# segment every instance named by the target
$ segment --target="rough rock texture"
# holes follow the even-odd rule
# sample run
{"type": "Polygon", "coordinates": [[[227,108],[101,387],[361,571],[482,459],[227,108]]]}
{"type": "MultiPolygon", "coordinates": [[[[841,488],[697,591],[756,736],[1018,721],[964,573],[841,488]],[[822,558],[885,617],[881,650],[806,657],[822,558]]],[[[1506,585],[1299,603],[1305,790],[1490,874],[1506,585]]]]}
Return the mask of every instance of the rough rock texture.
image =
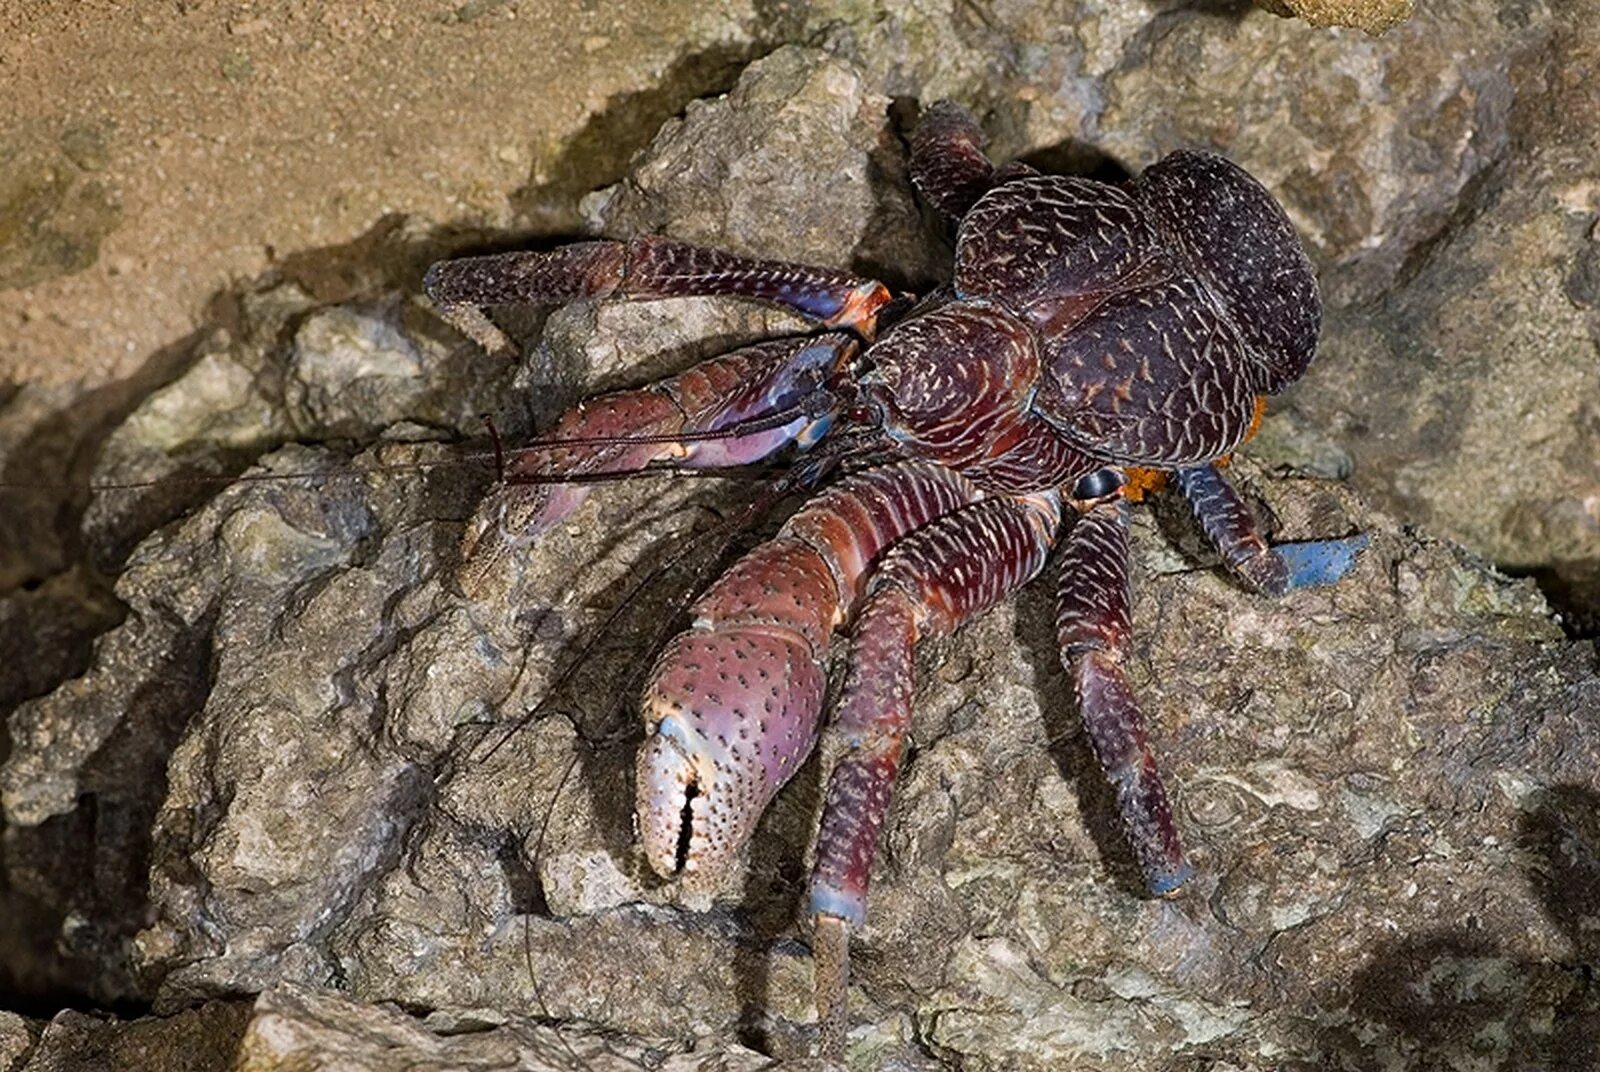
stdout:
{"type": "Polygon", "coordinates": [[[0,1014],[0,1072],[13,1072],[21,1067],[23,1058],[33,1047],[36,1039],[29,1023],[25,1018],[14,1013],[4,1012],[0,1014]]]}
{"type": "Polygon", "coordinates": [[[1413,11],[1413,0],[1257,0],[1258,6],[1283,16],[1297,16],[1316,26],[1352,26],[1375,35],[1383,33],[1410,17],[1413,11]]]}
{"type": "Polygon", "coordinates": [[[854,264],[865,271],[888,272],[895,281],[928,279],[941,269],[922,235],[918,209],[905,174],[903,148],[884,119],[887,101],[872,88],[865,73],[845,60],[823,59],[810,50],[784,47],[751,68],[728,96],[692,103],[682,118],[667,123],[624,181],[587,198],[582,206],[593,230],[622,237],[643,233],[664,233],[686,241],[711,242],[744,254],[782,257],[815,264],[854,264]],[[775,205],[787,217],[776,249],[771,219],[775,205]]]}
{"type": "Polygon", "coordinates": [[[432,1015],[420,1021],[388,1005],[364,1005],[331,992],[284,986],[261,995],[240,1048],[237,1072],[293,1072],[310,1067],[348,1072],[388,1072],[396,1067],[397,1054],[404,1054],[405,1068],[414,1072],[468,1072],[513,1068],[526,1072],[637,1072],[753,1072],[772,1068],[770,1059],[742,1047],[704,1049],[692,1054],[671,1054],[654,1045],[608,1032],[559,1029],[487,1009],[432,1015]]]}
{"type": "Polygon", "coordinates": [[[1575,25],[1562,32],[1541,59],[1512,69],[1519,89],[1510,120],[1514,137],[1482,180],[1482,189],[1460,208],[1461,219],[1415,265],[1406,284],[1367,302],[1336,308],[1330,318],[1317,388],[1300,391],[1295,403],[1316,426],[1336,431],[1355,459],[1358,485],[1393,512],[1446,533],[1505,566],[1542,576],[1574,624],[1590,636],[1600,632],[1600,227],[1600,131],[1573,117],[1600,114],[1600,85],[1576,74],[1600,65],[1600,42],[1590,30],[1575,25]]]}
{"type": "Polygon", "coordinates": [[[181,1069],[187,1072],[226,1072],[234,1067],[234,1057],[250,1011],[248,1003],[214,1001],[188,1009],[166,1018],[125,1021],[68,1010],[59,1014],[43,1027],[30,1050],[16,1052],[9,1065],[4,1024],[0,1024],[0,1068],[8,1072],[81,1072],[104,1069],[181,1069]]]}
{"type": "MultiPolygon", "coordinates": [[[[881,91],[970,92],[991,105],[1002,153],[1060,142],[1070,116],[1133,165],[1183,140],[1225,147],[1283,191],[1319,251],[1336,309],[1325,363],[1236,470],[1287,539],[1366,530],[1374,543],[1346,584],[1269,604],[1229,585],[1170,502],[1139,514],[1135,675],[1201,876],[1177,898],[1156,902],[1141,893],[1054,654],[1047,584],[923,655],[916,728],[857,953],[852,1063],[864,1068],[1494,1067],[1584,1067],[1600,1044],[1594,919],[1600,918],[1600,687],[1592,645],[1565,641],[1538,592],[1327,481],[1365,468],[1348,424],[1313,419],[1358,310],[1408,292],[1454,244],[1426,244],[1459,214],[1486,220],[1475,194],[1510,141],[1509,109],[1549,17],[1530,8],[1495,33],[1418,18],[1382,40],[1324,37],[1290,22],[1106,9],[1073,23],[1002,7],[990,24],[910,6],[818,26],[833,53],[786,49],[749,68],[735,93],[668,126],[626,184],[587,203],[596,225],[620,233],[647,226],[742,248],[840,263],[930,247],[903,194],[881,91]],[[1307,105],[1305,85],[1348,88],[1348,107],[1307,105]],[[977,54],[1005,33],[1034,45],[977,54]],[[958,29],[924,41],[916,35],[942,18],[958,29]]],[[[748,863],[706,907],[647,877],[629,830],[634,685],[685,597],[721,556],[716,521],[756,492],[712,481],[652,481],[606,487],[520,567],[495,572],[477,601],[453,590],[454,546],[489,467],[375,470],[453,455],[413,441],[491,410],[513,440],[592,384],[635,379],[791,323],[770,312],[709,301],[565,309],[506,325],[528,344],[521,364],[492,373],[408,294],[371,294],[330,308],[280,285],[247,296],[236,323],[112,434],[103,478],[229,472],[260,454],[260,473],[341,472],[345,456],[311,441],[320,422],[364,443],[363,474],[105,494],[90,509],[86,546],[113,565],[126,616],[87,656],[87,672],[14,713],[0,791],[6,885],[43,916],[38,933],[95,978],[92,993],[177,1008],[204,998],[273,991],[258,1010],[252,1054],[371,1053],[381,1039],[401,1040],[422,1063],[468,1059],[392,1011],[354,1010],[296,987],[336,986],[363,1001],[589,1022],[681,1050],[693,1039],[744,1040],[783,1057],[805,1048],[811,965],[798,915],[823,766],[808,765],[768,812],[748,863]],[[149,524],[187,502],[195,509],[143,539],[149,524]]],[[[483,1044],[510,1052],[551,1042],[525,1024],[483,1044]]]]}

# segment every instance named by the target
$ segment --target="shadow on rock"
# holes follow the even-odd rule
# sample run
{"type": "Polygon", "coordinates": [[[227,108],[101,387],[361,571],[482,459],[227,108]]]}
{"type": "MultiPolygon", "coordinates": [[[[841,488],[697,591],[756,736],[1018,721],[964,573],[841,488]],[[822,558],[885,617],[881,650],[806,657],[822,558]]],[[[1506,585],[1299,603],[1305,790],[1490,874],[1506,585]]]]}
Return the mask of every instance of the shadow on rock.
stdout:
{"type": "Polygon", "coordinates": [[[1501,943],[1480,931],[1478,921],[1469,916],[1458,928],[1402,944],[1365,967],[1353,980],[1351,1010],[1357,1021],[1335,1045],[1345,1058],[1342,1067],[1396,1066],[1422,1068],[1533,1068],[1574,1072],[1600,1067],[1600,928],[1600,792],[1577,786],[1560,786],[1535,794],[1523,816],[1515,841],[1527,879],[1571,946],[1552,960],[1533,960],[1507,955],[1501,943]],[[1358,1042],[1361,1021],[1383,1025],[1380,1035],[1390,1040],[1382,1054],[1358,1042]]]}

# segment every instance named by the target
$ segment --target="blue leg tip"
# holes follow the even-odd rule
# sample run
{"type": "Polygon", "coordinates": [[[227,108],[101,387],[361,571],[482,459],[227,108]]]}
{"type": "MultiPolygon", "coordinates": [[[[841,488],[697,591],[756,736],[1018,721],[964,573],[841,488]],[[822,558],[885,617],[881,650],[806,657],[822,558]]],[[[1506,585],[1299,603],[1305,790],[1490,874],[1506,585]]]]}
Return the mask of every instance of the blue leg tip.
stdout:
{"type": "Polygon", "coordinates": [[[1334,584],[1352,569],[1360,552],[1371,543],[1367,534],[1358,534],[1347,538],[1280,544],[1273,548],[1285,565],[1288,581],[1287,590],[1334,584]]]}
{"type": "Polygon", "coordinates": [[[810,908],[814,916],[831,916],[842,920],[851,927],[858,927],[864,922],[865,910],[865,894],[846,891],[814,881],[810,892],[810,908]]]}
{"type": "Polygon", "coordinates": [[[1157,896],[1164,896],[1175,891],[1195,875],[1194,868],[1186,862],[1181,862],[1176,868],[1159,873],[1146,874],[1147,883],[1151,892],[1157,896]]]}

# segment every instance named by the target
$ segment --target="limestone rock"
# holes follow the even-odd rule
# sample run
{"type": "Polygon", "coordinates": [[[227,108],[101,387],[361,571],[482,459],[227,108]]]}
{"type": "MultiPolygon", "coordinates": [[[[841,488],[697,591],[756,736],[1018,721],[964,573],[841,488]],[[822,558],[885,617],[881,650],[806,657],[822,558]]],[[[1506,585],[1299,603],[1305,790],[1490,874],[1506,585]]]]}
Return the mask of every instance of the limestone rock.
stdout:
{"type": "Polygon", "coordinates": [[[1296,16],[1315,26],[1348,26],[1358,28],[1375,35],[1381,34],[1412,16],[1413,0],[1256,0],[1263,9],[1285,16],[1296,16]]]}
{"type": "Polygon", "coordinates": [[[386,1072],[401,1065],[415,1072],[469,1072],[514,1068],[528,1072],[562,1072],[576,1068],[601,1072],[629,1072],[646,1067],[666,1072],[754,1072],[771,1067],[768,1059],[736,1045],[688,1054],[670,1054],[657,1045],[604,1032],[552,1027],[523,1018],[509,1018],[492,1010],[437,1012],[420,1021],[391,1006],[362,1004],[332,992],[284,986],[261,995],[240,1047],[236,1072],[290,1072],[311,1067],[342,1072],[386,1072]]]}

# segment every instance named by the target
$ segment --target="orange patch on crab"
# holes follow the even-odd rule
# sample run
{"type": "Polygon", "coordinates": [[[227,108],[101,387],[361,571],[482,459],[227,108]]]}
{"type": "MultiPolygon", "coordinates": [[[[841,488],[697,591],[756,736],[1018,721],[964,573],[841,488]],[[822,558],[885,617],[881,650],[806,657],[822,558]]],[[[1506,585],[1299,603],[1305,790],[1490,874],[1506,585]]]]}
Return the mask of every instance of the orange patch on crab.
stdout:
{"type": "Polygon", "coordinates": [[[869,341],[875,338],[877,326],[876,321],[878,312],[892,300],[892,295],[880,282],[868,281],[851,291],[839,312],[825,322],[825,326],[833,327],[841,326],[854,328],[861,336],[869,341]]]}
{"type": "Polygon", "coordinates": [[[1268,400],[1266,395],[1256,396],[1251,422],[1240,444],[1247,442],[1258,432],[1264,417],[1268,400]]]}
{"type": "Polygon", "coordinates": [[[1148,494],[1160,490],[1167,482],[1168,474],[1161,470],[1141,468],[1130,468],[1125,471],[1126,481],[1122,489],[1123,498],[1131,502],[1140,502],[1148,494]]]}

